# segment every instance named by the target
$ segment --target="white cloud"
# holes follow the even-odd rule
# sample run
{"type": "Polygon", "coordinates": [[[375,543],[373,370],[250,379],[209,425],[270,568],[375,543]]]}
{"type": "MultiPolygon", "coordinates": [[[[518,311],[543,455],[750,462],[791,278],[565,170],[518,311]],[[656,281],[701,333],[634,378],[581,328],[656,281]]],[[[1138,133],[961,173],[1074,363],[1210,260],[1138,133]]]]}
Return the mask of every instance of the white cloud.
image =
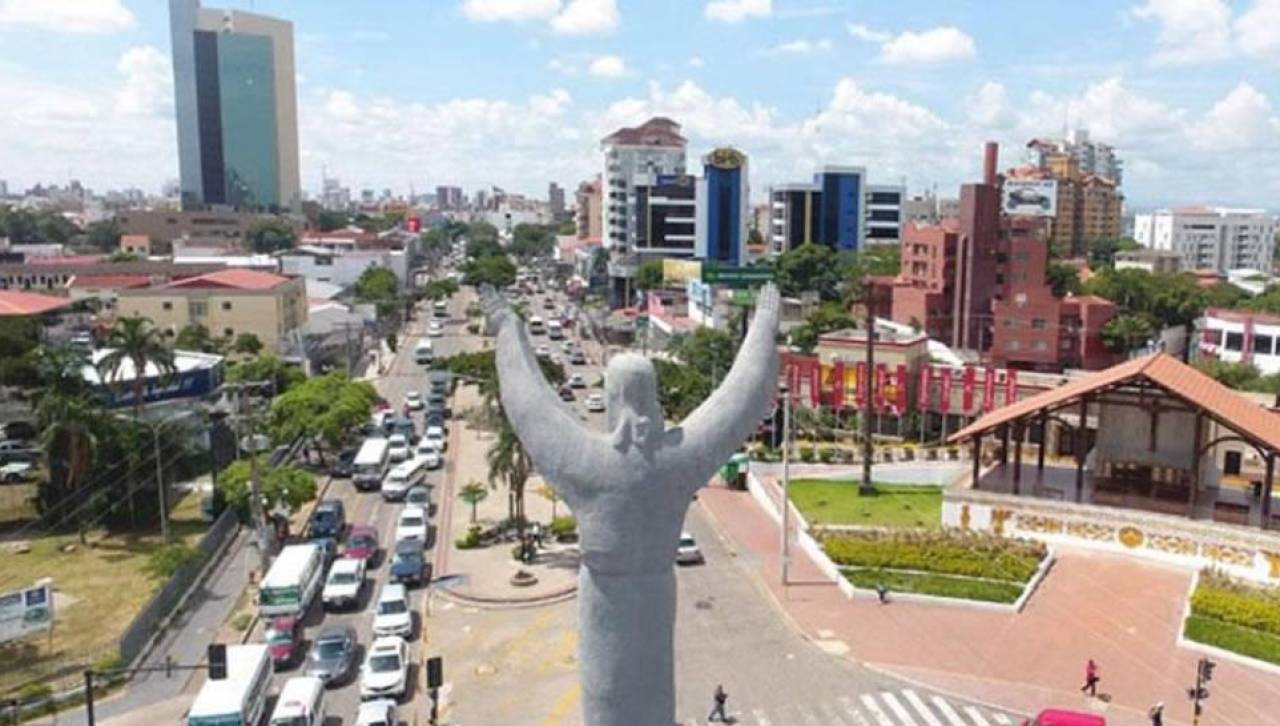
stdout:
{"type": "Polygon", "coordinates": [[[620,25],[620,17],[615,0],[571,0],[565,9],[551,20],[551,27],[555,32],[565,34],[606,34],[617,30],[620,25]]]}
{"type": "Polygon", "coordinates": [[[572,102],[571,96],[567,90],[558,87],[547,94],[530,96],[529,106],[537,113],[547,116],[561,116],[565,110],[572,102]]]}
{"type": "Polygon", "coordinates": [[[883,43],[889,41],[893,37],[891,33],[875,30],[863,24],[848,23],[846,28],[850,35],[861,40],[879,43],[883,43]]]}
{"type": "Polygon", "coordinates": [[[1280,131],[1280,122],[1274,114],[1268,97],[1247,83],[1242,82],[1220,100],[1197,122],[1190,127],[1188,134],[1193,144],[1199,148],[1219,152],[1250,149],[1269,141],[1269,146],[1275,148],[1275,140],[1280,131]]]}
{"type": "Polygon", "coordinates": [[[1144,4],[1131,8],[1131,15],[1138,20],[1153,21],[1160,26],[1156,51],[1150,59],[1158,64],[1184,64],[1219,59],[1227,56],[1230,51],[1230,34],[1231,10],[1225,0],[1145,0],[1144,4]]]}
{"type": "Polygon", "coordinates": [[[131,48],[123,54],[116,68],[124,77],[124,85],[116,92],[114,107],[117,113],[127,115],[171,115],[173,107],[173,87],[171,63],[168,56],[153,46],[140,46],[131,48]]]}
{"type": "Polygon", "coordinates": [[[700,56],[691,56],[688,61],[688,65],[693,68],[702,68],[705,64],[703,60],[700,56]]]}
{"type": "Polygon", "coordinates": [[[553,71],[565,75],[570,76],[577,75],[578,71],[578,67],[570,62],[560,58],[553,58],[548,61],[548,68],[553,71]]]}
{"type": "Polygon", "coordinates": [[[1009,129],[1015,126],[1018,120],[1016,110],[1011,106],[1006,88],[1001,83],[987,81],[967,100],[966,107],[969,120],[981,129],[1009,129]]]}
{"type": "Polygon", "coordinates": [[[629,72],[624,61],[621,57],[614,55],[606,55],[595,58],[588,66],[588,71],[591,75],[604,78],[616,78],[625,76],[629,72]]]}
{"type": "Polygon", "coordinates": [[[976,45],[972,37],[955,27],[943,26],[919,32],[906,31],[882,44],[882,61],[892,64],[929,64],[972,59],[976,54],[976,45]]]}
{"type": "Polygon", "coordinates": [[[770,55],[782,55],[786,54],[797,55],[807,55],[831,50],[832,45],[830,39],[823,39],[815,41],[801,39],[780,44],[766,49],[764,53],[770,55]]]}
{"type": "Polygon", "coordinates": [[[552,19],[561,9],[561,0],[463,0],[462,13],[469,19],[480,22],[487,22],[545,20],[552,19]]]}
{"type": "Polygon", "coordinates": [[[735,23],[752,17],[768,17],[773,13],[772,0],[711,0],[705,7],[704,14],[707,19],[718,22],[735,23]]]}
{"type": "Polygon", "coordinates": [[[1237,45],[1242,52],[1250,56],[1280,63],[1280,0],[1257,0],[1251,9],[1240,16],[1234,23],[1234,27],[1237,45]]]}
{"type": "Polygon", "coordinates": [[[328,94],[324,104],[325,112],[336,120],[345,121],[354,121],[360,117],[361,113],[354,95],[346,91],[333,91],[328,94]]]}
{"type": "Polygon", "coordinates": [[[117,0],[0,0],[0,27],[23,27],[58,33],[110,33],[132,29],[137,24],[134,15],[117,0]]]}

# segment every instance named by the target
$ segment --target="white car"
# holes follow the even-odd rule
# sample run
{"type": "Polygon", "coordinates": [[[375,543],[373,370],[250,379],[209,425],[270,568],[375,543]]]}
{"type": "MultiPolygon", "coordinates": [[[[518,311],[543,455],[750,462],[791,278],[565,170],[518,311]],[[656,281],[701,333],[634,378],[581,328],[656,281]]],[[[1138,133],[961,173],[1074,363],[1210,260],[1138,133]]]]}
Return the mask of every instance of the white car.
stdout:
{"type": "Polygon", "coordinates": [[[601,394],[590,394],[586,400],[586,409],[590,412],[604,412],[606,409],[605,400],[601,394]]]}
{"type": "Polygon", "coordinates": [[[356,717],[355,726],[397,726],[396,707],[396,701],[389,699],[377,699],[360,704],[356,717]]]}
{"type": "Polygon", "coordinates": [[[360,695],[362,700],[381,699],[401,699],[408,691],[408,658],[407,647],[403,639],[395,637],[379,637],[371,644],[364,663],[361,668],[360,695]]]}
{"type": "Polygon", "coordinates": [[[415,453],[416,458],[421,459],[427,469],[433,470],[439,468],[442,464],[442,460],[440,452],[436,449],[436,445],[424,437],[418,443],[415,453]]]}
{"type": "Polygon", "coordinates": [[[342,608],[353,607],[359,604],[360,595],[365,583],[365,560],[357,558],[342,558],[334,561],[322,591],[322,601],[324,606],[332,608],[342,608]]]}
{"type": "Polygon", "coordinates": [[[676,562],[680,564],[701,564],[704,560],[703,556],[697,544],[692,535],[687,532],[682,532],[678,544],[676,552],[676,562]]]}
{"type": "Polygon", "coordinates": [[[423,408],[425,404],[421,393],[416,391],[410,391],[404,395],[404,406],[410,410],[419,410],[423,408]]]}
{"type": "Polygon", "coordinates": [[[444,327],[440,322],[432,320],[428,325],[427,330],[427,335],[430,337],[441,337],[444,332],[444,327]]]}
{"type": "Polygon", "coordinates": [[[26,462],[11,462],[0,467],[0,483],[17,483],[27,481],[31,479],[33,475],[33,464],[26,462]]]}
{"type": "Polygon", "coordinates": [[[547,358],[551,355],[550,348],[546,345],[539,345],[536,349],[536,353],[537,357],[542,358],[547,358]]]}
{"type": "Polygon", "coordinates": [[[428,442],[439,452],[444,452],[447,448],[447,438],[443,427],[439,426],[428,426],[422,438],[422,442],[428,442]]]}
{"type": "Polygon", "coordinates": [[[415,456],[391,468],[382,481],[380,488],[380,492],[385,501],[402,500],[406,492],[414,486],[422,482],[427,463],[415,456]]]}
{"type": "Polygon", "coordinates": [[[376,638],[390,636],[409,637],[412,632],[412,610],[409,603],[407,591],[404,585],[399,583],[389,583],[384,585],[377,602],[374,615],[373,631],[376,638]]]}
{"type": "Polygon", "coordinates": [[[579,373],[574,373],[569,376],[568,384],[573,388],[585,388],[587,384],[583,375],[579,373]]]}
{"type": "Polygon", "coordinates": [[[392,434],[388,439],[388,457],[390,461],[396,463],[404,461],[409,457],[410,447],[408,440],[403,434],[392,434]]]}
{"type": "Polygon", "coordinates": [[[396,543],[409,539],[416,539],[424,543],[427,537],[428,523],[427,511],[420,507],[405,507],[400,513],[395,532],[395,539],[396,543]]]}

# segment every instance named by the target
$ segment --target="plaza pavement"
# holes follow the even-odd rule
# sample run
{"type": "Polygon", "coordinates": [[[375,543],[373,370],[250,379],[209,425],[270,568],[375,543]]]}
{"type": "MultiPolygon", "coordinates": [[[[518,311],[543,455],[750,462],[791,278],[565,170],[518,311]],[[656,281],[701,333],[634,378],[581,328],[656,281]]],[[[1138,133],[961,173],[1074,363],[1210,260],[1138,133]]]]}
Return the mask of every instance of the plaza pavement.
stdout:
{"type": "MultiPolygon", "coordinates": [[[[1110,725],[1147,724],[1146,711],[1155,702],[1165,703],[1165,724],[1191,723],[1191,706],[1185,691],[1193,685],[1198,653],[1175,645],[1192,572],[1115,555],[1059,547],[1058,561],[1020,615],[964,607],[848,600],[802,551],[793,546],[789,587],[780,585],[779,526],[749,494],[716,485],[701,490],[699,500],[724,535],[745,554],[779,606],[802,632],[812,639],[868,665],[967,698],[1031,714],[1050,705],[1104,713],[1110,725]],[[1101,668],[1100,699],[1090,699],[1080,693],[1086,659],[1094,658],[1101,668]]],[[[1246,726],[1280,722],[1280,676],[1220,659],[1201,723],[1246,726]]],[[[776,481],[765,481],[777,493],[776,481]]]]}

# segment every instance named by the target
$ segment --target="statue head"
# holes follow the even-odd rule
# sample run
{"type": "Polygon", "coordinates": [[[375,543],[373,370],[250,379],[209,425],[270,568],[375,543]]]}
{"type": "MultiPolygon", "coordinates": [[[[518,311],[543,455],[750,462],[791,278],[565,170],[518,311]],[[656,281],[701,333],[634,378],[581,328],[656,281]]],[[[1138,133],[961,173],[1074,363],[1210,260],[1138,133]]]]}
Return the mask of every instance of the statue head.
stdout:
{"type": "Polygon", "coordinates": [[[656,372],[651,362],[641,355],[627,353],[613,356],[608,363],[605,374],[605,388],[609,429],[612,433],[615,447],[625,449],[635,445],[647,450],[655,449],[664,433],[665,423],[659,399],[656,372]]]}

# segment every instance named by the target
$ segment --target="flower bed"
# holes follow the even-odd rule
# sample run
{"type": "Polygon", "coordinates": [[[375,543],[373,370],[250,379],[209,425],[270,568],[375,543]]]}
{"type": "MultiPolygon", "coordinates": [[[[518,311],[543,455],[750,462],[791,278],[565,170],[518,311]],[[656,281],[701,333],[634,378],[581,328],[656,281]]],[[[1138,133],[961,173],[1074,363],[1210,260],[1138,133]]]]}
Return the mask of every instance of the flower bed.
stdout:
{"type": "Polygon", "coordinates": [[[1046,545],[1038,542],[959,533],[918,531],[902,532],[867,531],[852,533],[826,533],[819,537],[825,552],[837,566],[894,570],[903,570],[1025,583],[1033,576],[1047,553],[1046,545]]]}
{"type": "Polygon", "coordinates": [[[1201,575],[1190,602],[1190,614],[1184,625],[1184,635],[1189,639],[1280,665],[1280,588],[1268,588],[1245,584],[1218,573],[1205,570],[1201,575]]]}
{"type": "Polygon", "coordinates": [[[1022,593],[1024,586],[1020,583],[923,573],[906,572],[890,570],[854,568],[841,568],[841,573],[854,587],[871,590],[882,584],[892,592],[906,593],[1010,604],[1016,602],[1022,593]]]}

